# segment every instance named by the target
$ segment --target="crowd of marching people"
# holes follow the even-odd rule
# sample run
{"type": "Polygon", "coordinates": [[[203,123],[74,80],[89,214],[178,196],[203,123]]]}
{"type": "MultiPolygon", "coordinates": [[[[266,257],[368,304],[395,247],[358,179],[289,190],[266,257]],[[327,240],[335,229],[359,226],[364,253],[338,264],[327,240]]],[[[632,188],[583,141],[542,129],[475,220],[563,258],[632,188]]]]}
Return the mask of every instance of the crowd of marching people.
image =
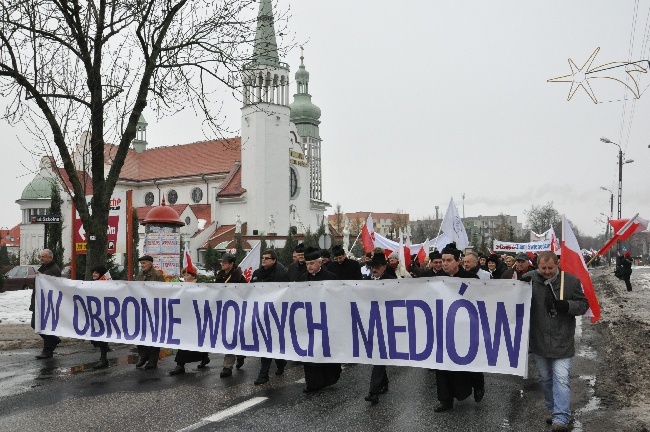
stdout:
{"type": "MultiPolygon", "coordinates": [[[[501,256],[496,254],[482,255],[472,251],[461,252],[452,242],[439,251],[432,251],[421,264],[417,255],[411,256],[408,265],[404,264],[397,253],[378,248],[366,254],[358,261],[349,257],[342,246],[336,245],[329,251],[298,245],[293,254],[293,261],[287,268],[279,262],[277,252],[273,249],[262,251],[261,266],[253,272],[249,283],[290,282],[334,280],[385,280],[401,278],[426,278],[442,276],[472,279],[515,279],[531,283],[532,291],[530,331],[530,350],[538,369],[546,405],[551,415],[546,421],[554,431],[568,430],[571,421],[569,379],[574,347],[575,317],[586,313],[588,306],[579,280],[569,274],[563,275],[561,288],[558,256],[554,252],[546,251],[533,256],[522,253],[501,256]]],[[[472,396],[475,402],[481,402],[486,392],[484,374],[480,372],[435,370],[438,404],[433,411],[440,412],[452,410],[456,400],[460,401],[472,396]]],[[[338,382],[342,369],[341,364],[302,362],[306,385],[303,392],[315,392],[338,382]]],[[[380,395],[387,392],[389,387],[388,366],[374,365],[369,380],[369,387],[365,400],[374,405],[378,403],[380,395]]],[[[216,275],[216,283],[235,284],[248,283],[232,254],[226,252],[221,259],[221,269],[216,275]]],[[[206,367],[210,361],[209,353],[183,350],[178,350],[175,357],[176,367],[168,373],[174,375],[184,374],[187,363],[197,362],[200,369],[206,367]]],[[[288,362],[284,359],[261,358],[255,385],[268,383],[271,367],[275,361],[275,375],[282,375],[288,362]]],[[[156,369],[161,348],[137,345],[139,359],[135,368],[156,369]]],[[[153,257],[146,255],[139,259],[141,270],[135,278],[139,281],[164,281],[163,277],[153,266],[153,257]]],[[[234,369],[244,367],[245,357],[228,354],[224,356],[220,378],[231,377],[234,369]]],[[[52,253],[45,249],[41,255],[41,272],[54,276],[61,275],[52,260],[52,253]]],[[[44,338],[44,348],[38,359],[50,358],[60,340],[57,336],[40,335],[44,338]]],[[[108,368],[107,353],[109,349],[107,342],[92,342],[102,352],[95,369],[108,368]]],[[[185,282],[196,282],[197,268],[187,267],[181,270],[185,282]]],[[[101,266],[93,271],[93,279],[100,279],[106,270],[101,266]]]]}

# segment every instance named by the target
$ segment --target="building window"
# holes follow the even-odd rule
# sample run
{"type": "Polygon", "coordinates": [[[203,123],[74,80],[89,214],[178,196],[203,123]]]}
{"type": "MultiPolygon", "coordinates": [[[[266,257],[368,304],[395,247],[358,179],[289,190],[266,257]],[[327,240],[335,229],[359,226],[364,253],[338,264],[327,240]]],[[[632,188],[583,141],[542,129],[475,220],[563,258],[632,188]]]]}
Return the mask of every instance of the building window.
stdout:
{"type": "Polygon", "coordinates": [[[291,198],[295,198],[298,194],[299,189],[298,188],[298,177],[296,172],[294,168],[290,167],[290,196],[291,198]]]}
{"type": "Polygon", "coordinates": [[[196,188],[193,189],[191,193],[191,198],[194,203],[199,203],[202,201],[203,193],[201,188],[196,187],[196,188]]]}
{"type": "Polygon", "coordinates": [[[150,206],[152,206],[154,202],[154,194],[151,192],[147,192],[144,199],[145,203],[145,205],[150,206]]]}
{"type": "Polygon", "coordinates": [[[177,192],[173,189],[168,192],[167,197],[168,203],[173,205],[174,203],[175,205],[178,199],[178,195],[177,192]]]}
{"type": "Polygon", "coordinates": [[[189,216],[188,215],[185,219],[185,224],[188,225],[190,224],[191,220],[189,216]]]}

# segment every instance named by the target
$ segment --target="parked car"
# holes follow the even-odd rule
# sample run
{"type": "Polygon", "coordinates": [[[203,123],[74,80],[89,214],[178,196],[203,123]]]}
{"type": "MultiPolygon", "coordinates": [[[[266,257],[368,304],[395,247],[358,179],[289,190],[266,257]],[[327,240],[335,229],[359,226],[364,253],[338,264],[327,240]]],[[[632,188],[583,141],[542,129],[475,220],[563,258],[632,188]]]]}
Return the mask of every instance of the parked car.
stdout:
{"type": "Polygon", "coordinates": [[[4,290],[34,289],[35,283],[35,279],[39,265],[24,265],[22,266],[17,266],[8,271],[5,275],[5,279],[4,290]]]}

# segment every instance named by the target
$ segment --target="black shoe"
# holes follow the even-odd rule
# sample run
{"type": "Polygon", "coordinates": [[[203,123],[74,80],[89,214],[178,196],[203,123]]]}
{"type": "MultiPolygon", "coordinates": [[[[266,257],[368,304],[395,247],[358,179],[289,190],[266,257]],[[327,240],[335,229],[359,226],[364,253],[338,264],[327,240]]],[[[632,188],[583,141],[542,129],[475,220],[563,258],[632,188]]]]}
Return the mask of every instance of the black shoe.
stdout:
{"type": "Polygon", "coordinates": [[[277,368],[275,374],[276,375],[278,376],[283,374],[284,372],[285,367],[283,366],[277,366],[277,368]]]}
{"type": "Polygon", "coordinates": [[[364,399],[374,405],[375,403],[376,405],[379,401],[379,397],[378,394],[370,393],[364,398],[364,399]]]}
{"type": "Polygon", "coordinates": [[[236,364],[236,369],[239,369],[244,365],[245,357],[241,356],[242,357],[237,357],[236,364]]]}
{"type": "Polygon", "coordinates": [[[135,366],[137,368],[141,368],[147,363],[147,359],[142,359],[138,361],[135,366]]]}
{"type": "Polygon", "coordinates": [[[266,383],[270,380],[269,379],[268,375],[264,376],[261,375],[257,377],[257,378],[254,382],[255,385],[261,385],[266,383]]]}
{"type": "Polygon", "coordinates": [[[41,359],[45,359],[52,358],[53,356],[53,351],[49,351],[43,350],[40,354],[36,355],[35,358],[40,360],[41,359]]]}
{"type": "Polygon", "coordinates": [[[206,357],[202,359],[200,363],[197,367],[197,368],[202,369],[206,367],[206,365],[210,363],[210,358],[208,357],[206,357]]]}
{"type": "Polygon", "coordinates": [[[175,368],[171,372],[170,370],[169,375],[175,375],[184,374],[185,372],[185,370],[184,365],[180,364],[177,364],[175,368]]]}
{"type": "Polygon", "coordinates": [[[388,384],[383,385],[385,386],[380,387],[378,394],[383,394],[387,392],[388,392],[388,384]]]}
{"type": "Polygon", "coordinates": [[[107,368],[110,366],[106,357],[101,357],[97,363],[93,366],[93,369],[102,369],[107,368]]]}
{"type": "Polygon", "coordinates": [[[231,377],[232,375],[232,369],[230,368],[226,368],[224,367],[221,372],[220,374],[220,378],[224,378],[231,377]]]}
{"type": "Polygon", "coordinates": [[[434,408],[434,412],[438,413],[451,410],[453,409],[453,402],[441,402],[439,405],[434,408]]]}
{"type": "Polygon", "coordinates": [[[311,393],[316,392],[321,390],[321,388],[306,387],[303,389],[303,393],[311,393]]]}
{"type": "Polygon", "coordinates": [[[147,370],[156,369],[157,367],[157,362],[149,361],[147,361],[144,366],[144,369],[147,370]]]}
{"type": "Polygon", "coordinates": [[[474,389],[474,399],[476,403],[481,402],[482,398],[483,399],[485,392],[484,388],[482,389],[474,389]]]}

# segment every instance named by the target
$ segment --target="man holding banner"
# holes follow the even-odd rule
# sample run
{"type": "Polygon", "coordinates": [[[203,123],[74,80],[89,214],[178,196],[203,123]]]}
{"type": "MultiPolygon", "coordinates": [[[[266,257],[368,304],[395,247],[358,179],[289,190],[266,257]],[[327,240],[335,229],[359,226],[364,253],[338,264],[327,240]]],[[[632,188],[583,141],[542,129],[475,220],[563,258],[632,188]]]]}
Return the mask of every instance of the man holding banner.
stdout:
{"type": "Polygon", "coordinates": [[[544,394],[546,406],[553,416],[546,419],[546,424],[552,424],[552,431],[568,431],[571,417],[570,404],[570,372],[575,351],[574,338],[576,323],[576,316],[584,315],[589,307],[579,279],[570,274],[559,271],[557,254],[545,250],[538,255],[538,270],[532,271],[523,276],[522,280],[527,281],[532,280],[532,297],[530,313],[530,350],[533,354],[540,375],[539,380],[544,394]]]}
{"type": "MultiPolygon", "coordinates": [[[[163,274],[153,267],[153,257],[149,255],[145,255],[139,258],[139,263],[141,267],[141,271],[136,276],[135,281],[147,281],[166,282],[163,274]]],[[[137,345],[139,360],[136,364],[136,368],[153,369],[157,368],[160,352],[160,347],[153,347],[142,345],[137,345]]]]}
{"type": "MultiPolygon", "coordinates": [[[[436,383],[438,399],[440,403],[434,410],[436,412],[443,412],[453,409],[453,402],[455,398],[460,401],[465,399],[471,395],[473,388],[475,402],[480,402],[484,395],[484,374],[481,372],[467,372],[443,370],[436,370],[436,383]]],[[[449,243],[442,251],[443,270],[449,276],[454,277],[479,279],[479,277],[474,273],[469,272],[460,266],[461,251],[457,249],[455,243],[449,243]]]]}

